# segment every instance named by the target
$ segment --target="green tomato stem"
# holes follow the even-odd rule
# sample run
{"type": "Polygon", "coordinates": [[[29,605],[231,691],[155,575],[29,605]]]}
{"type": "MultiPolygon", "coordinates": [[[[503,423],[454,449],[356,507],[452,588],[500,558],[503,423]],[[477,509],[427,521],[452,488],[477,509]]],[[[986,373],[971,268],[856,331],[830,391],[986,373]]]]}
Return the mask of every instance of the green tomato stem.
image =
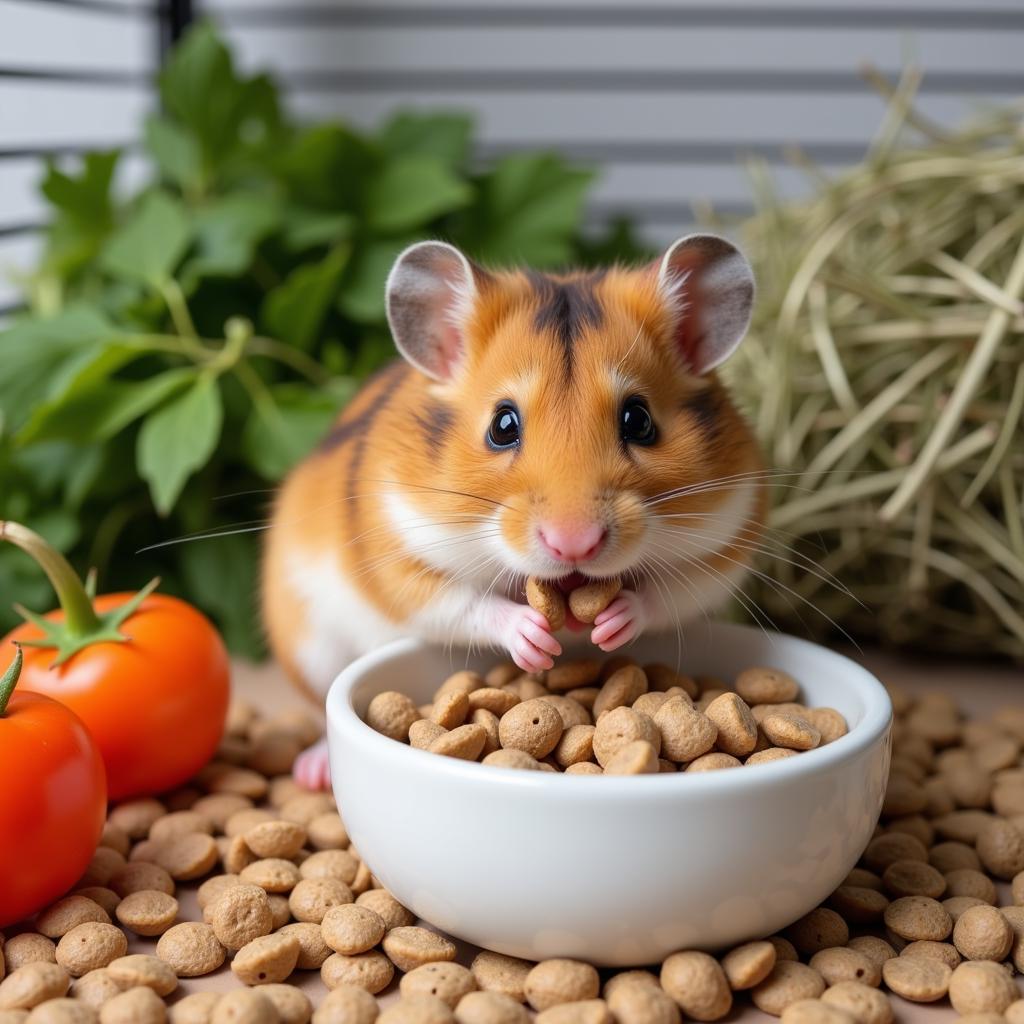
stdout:
{"type": "Polygon", "coordinates": [[[7,707],[19,679],[23,661],[21,645],[15,642],[16,654],[13,661],[0,679],[0,719],[6,714],[7,707]]]}
{"type": "Polygon", "coordinates": [[[83,636],[97,632],[101,626],[101,622],[81,581],[68,561],[54,548],[35,532],[16,522],[0,520],[0,541],[5,540],[14,544],[31,556],[47,575],[57,595],[58,601],[64,613],[66,630],[72,636],[83,636]]]}

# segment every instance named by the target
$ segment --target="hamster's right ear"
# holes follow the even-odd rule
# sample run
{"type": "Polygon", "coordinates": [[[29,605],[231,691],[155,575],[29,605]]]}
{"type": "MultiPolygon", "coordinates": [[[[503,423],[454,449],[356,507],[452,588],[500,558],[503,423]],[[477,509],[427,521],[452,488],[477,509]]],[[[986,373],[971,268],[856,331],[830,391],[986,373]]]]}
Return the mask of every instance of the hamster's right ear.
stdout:
{"type": "Polygon", "coordinates": [[[406,360],[424,373],[438,381],[450,381],[465,355],[465,327],[480,286],[487,278],[487,273],[473,264],[454,246],[440,241],[423,241],[408,247],[397,258],[386,283],[386,305],[388,322],[397,348],[406,360]]]}

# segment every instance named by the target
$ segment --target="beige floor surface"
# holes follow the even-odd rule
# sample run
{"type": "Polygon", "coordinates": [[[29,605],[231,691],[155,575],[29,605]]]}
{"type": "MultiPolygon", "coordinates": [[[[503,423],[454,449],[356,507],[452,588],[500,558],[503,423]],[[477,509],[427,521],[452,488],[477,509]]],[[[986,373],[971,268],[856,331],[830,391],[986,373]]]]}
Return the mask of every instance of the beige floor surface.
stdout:
{"type": "MultiPolygon", "coordinates": [[[[848,652],[889,684],[898,685],[912,692],[939,689],[952,694],[971,717],[983,718],[1004,704],[1024,705],[1024,669],[950,661],[903,657],[888,653],[869,651],[864,653],[848,652]]],[[[308,706],[307,702],[292,689],[275,666],[240,664],[235,665],[234,681],[235,693],[269,712],[296,705],[308,706]]],[[[946,1024],[957,1016],[946,1002],[930,1006],[920,1006],[892,997],[900,1024],[946,1024]]],[[[226,966],[205,978],[182,981],[179,995],[201,990],[226,990],[239,984],[226,966]]],[[[326,991],[317,972],[295,972],[290,981],[302,988],[317,1005],[326,991]]],[[[726,1020],[747,1022],[768,1021],[772,1019],[743,1002],[726,1020]]],[[[200,919],[193,887],[183,887],[181,919],[200,919]]],[[[137,940],[132,945],[132,952],[152,952],[155,943],[137,940]]],[[[461,943],[459,961],[468,964],[476,950],[461,943]]],[[[395,998],[394,985],[383,998],[387,1003],[395,998]]]]}

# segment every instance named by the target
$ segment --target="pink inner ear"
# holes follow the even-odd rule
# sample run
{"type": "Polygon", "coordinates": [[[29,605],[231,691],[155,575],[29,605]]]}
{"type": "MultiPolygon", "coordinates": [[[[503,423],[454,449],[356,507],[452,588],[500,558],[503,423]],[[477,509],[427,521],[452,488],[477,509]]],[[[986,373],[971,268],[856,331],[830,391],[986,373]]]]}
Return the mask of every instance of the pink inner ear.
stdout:
{"type": "Polygon", "coordinates": [[[439,361],[442,367],[442,376],[447,379],[451,377],[463,354],[463,338],[461,330],[453,324],[442,320],[437,334],[439,361]]]}

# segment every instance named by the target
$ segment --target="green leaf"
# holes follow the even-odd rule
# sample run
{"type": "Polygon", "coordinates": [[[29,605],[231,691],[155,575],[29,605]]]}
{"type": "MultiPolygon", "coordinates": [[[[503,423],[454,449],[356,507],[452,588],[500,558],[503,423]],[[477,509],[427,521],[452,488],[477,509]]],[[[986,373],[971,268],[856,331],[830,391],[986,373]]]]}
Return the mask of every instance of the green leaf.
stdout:
{"type": "Polygon", "coordinates": [[[161,515],[168,515],[188,478],[206,463],[216,446],[220,436],[223,412],[219,388],[215,379],[204,375],[186,392],[146,417],[137,440],[136,463],[140,474],[149,484],[154,506],[161,515]]]}
{"type": "Polygon", "coordinates": [[[514,155],[501,161],[479,184],[479,201],[466,214],[464,240],[475,257],[485,262],[504,263],[522,263],[543,267],[556,266],[570,262],[574,249],[574,236],[580,222],[585,194],[592,177],[590,172],[572,168],[556,155],[514,155]]]}
{"type": "Polygon", "coordinates": [[[386,233],[409,231],[423,226],[440,216],[469,204],[473,194],[471,187],[456,176],[437,158],[426,156],[403,157],[389,164],[369,182],[366,192],[365,205],[367,222],[373,230],[386,233]]]}
{"type": "Polygon", "coordinates": [[[178,125],[164,117],[153,115],[145,121],[145,145],[165,179],[186,191],[201,189],[204,179],[202,154],[196,139],[178,125]]]}
{"type": "Polygon", "coordinates": [[[103,226],[109,223],[112,210],[110,196],[111,185],[120,154],[118,150],[89,152],[82,158],[80,173],[76,175],[62,170],[51,160],[47,166],[47,172],[40,186],[41,192],[60,212],[71,217],[81,225],[103,226]]]}
{"type": "Polygon", "coordinates": [[[433,157],[449,168],[461,167],[466,161],[472,127],[472,118],[458,114],[426,114],[402,112],[397,114],[386,124],[381,133],[380,144],[383,150],[393,157],[418,155],[433,157]]]}
{"type": "Polygon", "coordinates": [[[242,452],[249,465],[268,481],[277,482],[288,470],[309,453],[324,434],[341,407],[354,391],[355,383],[351,378],[335,379],[330,388],[313,391],[303,386],[284,385],[273,390],[274,404],[270,409],[253,406],[242,436],[242,452]]]}
{"type": "Polygon", "coordinates": [[[258,243],[278,227],[282,216],[281,207],[274,196],[239,191],[209,204],[198,211],[194,219],[197,254],[187,265],[186,272],[189,277],[216,275],[229,277],[242,275],[251,266],[258,243]]]}
{"type": "Polygon", "coordinates": [[[257,543],[253,536],[245,534],[227,534],[223,536],[191,541],[178,548],[183,580],[189,594],[216,617],[231,650],[256,659],[263,654],[255,598],[259,588],[257,572],[260,561],[257,543]]]}
{"type": "Polygon", "coordinates": [[[401,238],[369,242],[355,248],[352,262],[342,284],[337,306],[345,315],[358,322],[366,324],[382,324],[385,317],[385,283],[392,264],[400,251],[418,239],[417,235],[401,238]]]}
{"type": "Polygon", "coordinates": [[[262,307],[261,319],[270,334],[302,349],[310,349],[315,341],[324,319],[334,300],[341,277],[349,258],[349,248],[345,246],[332,250],[322,261],[299,265],[283,282],[268,293],[262,307]]]}
{"type": "Polygon", "coordinates": [[[115,276],[131,281],[143,281],[156,288],[169,277],[186,250],[190,240],[190,230],[187,215],[182,204],[163,192],[153,192],[145,197],[127,223],[115,233],[105,247],[102,256],[102,267],[115,276]]]}
{"type": "Polygon", "coordinates": [[[313,247],[332,244],[349,239],[353,234],[357,221],[353,215],[346,213],[330,213],[317,209],[292,204],[287,210],[284,216],[284,226],[283,241],[286,247],[295,252],[302,252],[313,247]]]}
{"type": "Polygon", "coordinates": [[[106,346],[120,333],[97,311],[86,308],[73,308],[51,318],[27,319],[0,333],[0,349],[4,368],[0,375],[0,414],[5,432],[19,428],[37,404],[62,393],[76,374],[96,361],[107,359],[106,346]]]}
{"type": "Polygon", "coordinates": [[[19,435],[20,443],[60,439],[82,442],[102,441],[107,440],[194,381],[197,375],[194,370],[181,368],[167,371],[140,381],[104,380],[89,387],[75,389],[62,399],[39,407],[19,435]]]}
{"type": "Polygon", "coordinates": [[[280,161],[281,171],[296,196],[304,202],[336,211],[358,212],[362,204],[365,185],[377,172],[380,161],[379,155],[367,141],[345,126],[327,123],[307,129],[300,134],[280,161]]]}

